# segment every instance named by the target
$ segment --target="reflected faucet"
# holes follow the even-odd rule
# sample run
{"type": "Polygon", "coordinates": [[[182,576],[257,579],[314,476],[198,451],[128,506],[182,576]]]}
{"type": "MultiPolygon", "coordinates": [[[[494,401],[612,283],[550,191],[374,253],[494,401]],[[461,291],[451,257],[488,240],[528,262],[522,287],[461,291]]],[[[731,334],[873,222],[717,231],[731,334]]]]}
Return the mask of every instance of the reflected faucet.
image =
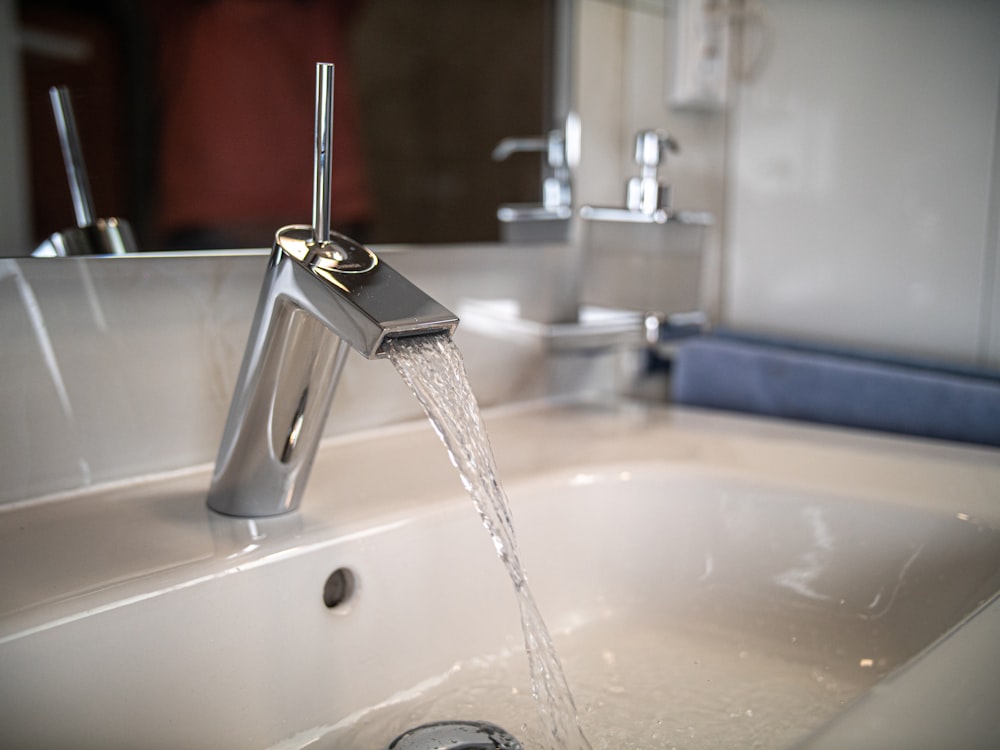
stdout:
{"type": "Polygon", "coordinates": [[[502,139],[494,148],[491,159],[498,162],[504,161],[517,152],[539,152],[545,154],[542,184],[542,207],[549,211],[557,211],[563,208],[569,208],[572,204],[569,166],[567,158],[565,133],[561,130],[551,130],[545,137],[510,137],[502,139]]]}
{"type": "Polygon", "coordinates": [[[497,162],[504,161],[516,153],[527,152],[539,152],[544,154],[542,177],[541,203],[511,203],[501,205],[497,211],[504,239],[564,240],[572,213],[571,167],[574,163],[579,141],[578,119],[574,113],[566,118],[565,127],[552,130],[545,136],[503,138],[492,151],[492,159],[497,162]],[[533,231],[515,231],[515,226],[537,224],[533,231]],[[548,231],[538,228],[546,224],[552,225],[548,231]]]}
{"type": "Polygon", "coordinates": [[[338,380],[350,347],[369,359],[384,357],[391,339],[454,331],[459,319],[376,256],[370,249],[329,229],[329,200],[332,123],[333,65],[317,64],[313,226],[295,225],[279,229],[266,272],[224,432],[208,496],[208,506],[217,512],[242,517],[265,517],[296,510],[300,502],[338,380]]]}
{"type": "Polygon", "coordinates": [[[138,247],[131,227],[126,220],[114,217],[97,219],[95,211],[74,112],[68,89],[64,86],[52,86],[49,92],[68,180],[77,226],[53,233],[32,252],[33,257],[60,257],[80,255],[124,254],[138,252],[138,247]]]}

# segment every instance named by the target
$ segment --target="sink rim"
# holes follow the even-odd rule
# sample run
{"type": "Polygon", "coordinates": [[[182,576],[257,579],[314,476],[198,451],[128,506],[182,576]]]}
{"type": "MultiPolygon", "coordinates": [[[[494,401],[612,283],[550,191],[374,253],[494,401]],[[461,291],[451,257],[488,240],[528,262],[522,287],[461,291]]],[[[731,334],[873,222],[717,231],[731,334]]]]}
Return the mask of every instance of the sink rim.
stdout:
{"type": "MultiPolygon", "coordinates": [[[[203,507],[212,467],[200,466],[0,508],[0,641],[35,620],[40,610],[72,612],[82,596],[95,606],[142,592],[152,579],[161,587],[184,585],[195,565],[202,575],[218,576],[255,560],[252,537],[256,528],[276,542],[269,555],[307,544],[324,544],[344,535],[363,534],[371,524],[402,523],[419,511],[468,501],[445,454],[426,421],[420,420],[326,440],[318,453],[307,497],[300,512],[256,521],[223,517],[203,507]],[[411,472],[381,471],[384,455],[408,455],[411,472]],[[100,554],[101,550],[121,551],[122,528],[128,528],[135,550],[128,560],[100,554]],[[148,549],[160,549],[159,566],[149,561],[148,549]],[[64,582],[69,568],[79,581],[71,587],[64,582]],[[32,553],[39,549],[59,551],[56,555],[32,553]],[[25,573],[25,560],[32,560],[30,575],[25,573]],[[81,518],[88,526],[80,533],[81,518]]],[[[649,463],[668,465],[679,472],[714,472],[799,489],[964,516],[1000,530],[1000,450],[737,416],[689,408],[627,405],[612,407],[535,403],[485,412],[502,480],[509,486],[553,473],[649,463]]]]}

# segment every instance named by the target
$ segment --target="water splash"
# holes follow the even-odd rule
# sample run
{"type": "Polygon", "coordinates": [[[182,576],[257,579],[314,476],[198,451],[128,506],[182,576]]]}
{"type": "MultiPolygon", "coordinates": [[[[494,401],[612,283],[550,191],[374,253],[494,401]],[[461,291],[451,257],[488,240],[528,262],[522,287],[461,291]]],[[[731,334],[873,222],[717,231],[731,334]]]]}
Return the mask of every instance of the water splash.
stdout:
{"type": "Polygon", "coordinates": [[[551,740],[546,750],[591,750],[591,746],[579,727],[574,702],[549,633],[532,595],[519,556],[508,500],[498,478],[493,454],[475,397],[469,384],[460,351],[446,334],[399,339],[390,343],[387,355],[420,402],[447,451],[475,505],[513,584],[519,605],[533,691],[542,722],[551,740]]]}

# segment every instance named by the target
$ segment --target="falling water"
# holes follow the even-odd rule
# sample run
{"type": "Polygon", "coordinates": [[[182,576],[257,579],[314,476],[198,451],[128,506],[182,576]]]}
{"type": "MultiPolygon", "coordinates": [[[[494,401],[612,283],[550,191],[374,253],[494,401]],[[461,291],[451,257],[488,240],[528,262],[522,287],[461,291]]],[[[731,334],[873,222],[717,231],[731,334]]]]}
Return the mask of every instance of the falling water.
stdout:
{"type": "Polygon", "coordinates": [[[579,727],[574,703],[549,633],[529,588],[519,557],[508,501],[498,479],[493,455],[477,404],[469,384],[460,352],[448,336],[441,334],[394,340],[389,347],[389,358],[419,400],[446,449],[491,536],[498,555],[508,571],[517,595],[536,706],[550,739],[546,750],[590,750],[591,746],[579,727]]]}

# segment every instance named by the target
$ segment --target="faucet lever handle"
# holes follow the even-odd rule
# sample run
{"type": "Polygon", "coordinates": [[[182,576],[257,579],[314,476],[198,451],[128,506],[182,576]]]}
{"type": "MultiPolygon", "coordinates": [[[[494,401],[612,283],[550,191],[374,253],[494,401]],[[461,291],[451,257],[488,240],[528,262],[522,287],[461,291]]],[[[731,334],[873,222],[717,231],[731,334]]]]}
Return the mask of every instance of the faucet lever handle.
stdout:
{"type": "Polygon", "coordinates": [[[491,155],[492,160],[497,162],[504,161],[515,153],[526,152],[540,152],[548,150],[547,139],[541,136],[510,136],[502,139],[494,148],[491,155]]]}
{"type": "Polygon", "coordinates": [[[679,152],[679,146],[676,140],[668,134],[654,130],[645,130],[637,133],[635,143],[635,154],[634,159],[636,163],[643,167],[657,167],[663,162],[667,152],[675,154],[679,152]]]}
{"type": "Polygon", "coordinates": [[[73,204],[77,227],[82,228],[95,224],[95,211],[73,108],[68,89],[64,86],[54,86],[48,89],[55,119],[73,204]]]}
{"type": "Polygon", "coordinates": [[[536,152],[545,153],[548,166],[554,169],[567,166],[566,149],[566,138],[562,130],[555,129],[543,136],[508,137],[501,140],[494,148],[491,155],[492,161],[504,161],[515,153],[526,152],[536,152]]]}
{"type": "Polygon", "coordinates": [[[332,155],[334,65],[329,63],[316,63],[316,76],[314,152],[313,226],[316,242],[321,244],[329,242],[331,234],[330,225],[331,203],[332,155]]]}

